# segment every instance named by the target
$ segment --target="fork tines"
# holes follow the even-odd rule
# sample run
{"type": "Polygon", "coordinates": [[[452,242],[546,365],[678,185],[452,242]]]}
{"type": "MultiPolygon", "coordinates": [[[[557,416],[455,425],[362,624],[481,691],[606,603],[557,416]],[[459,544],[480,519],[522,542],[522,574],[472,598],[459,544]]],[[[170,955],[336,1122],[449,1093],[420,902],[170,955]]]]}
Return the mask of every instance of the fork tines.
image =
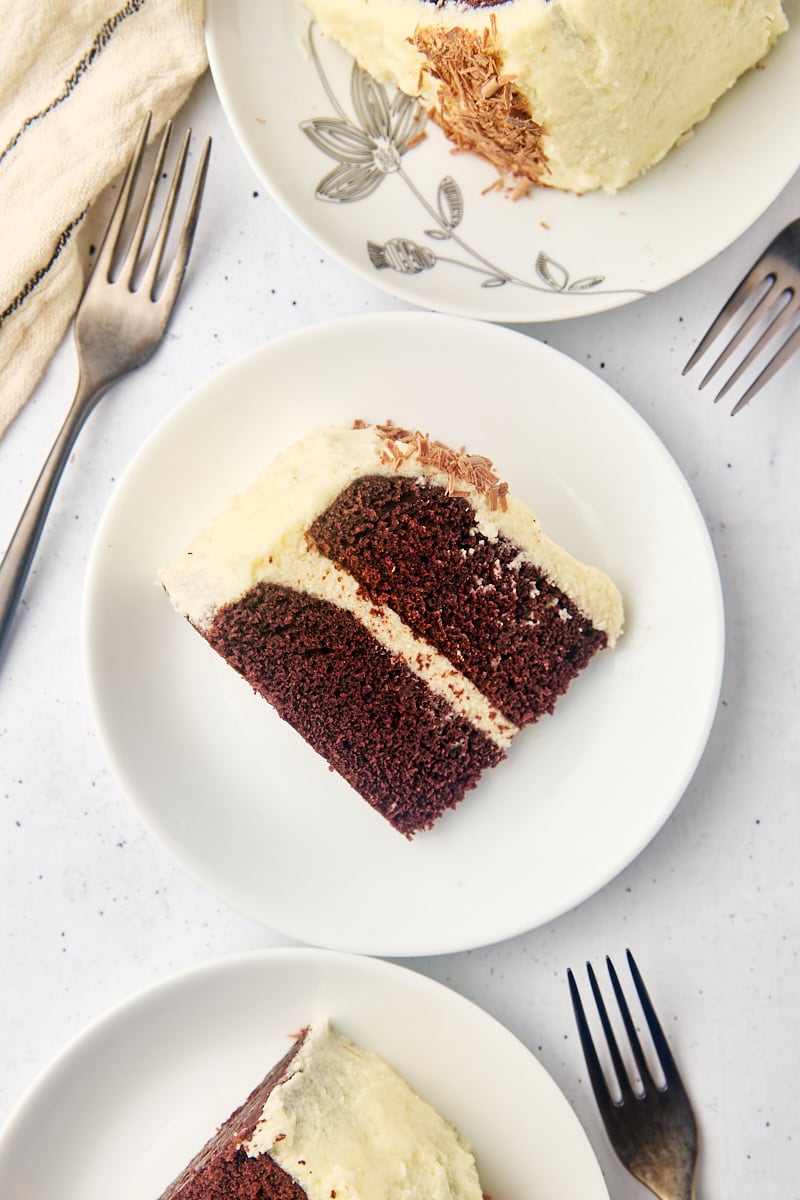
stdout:
{"type": "MultiPolygon", "coordinates": [[[[212,139],[207,138],[204,144],[174,255],[158,300],[166,308],[171,308],[182,283],[191,250],[206,178],[212,139]]],[[[128,165],[117,202],[95,265],[95,271],[110,281],[114,259],[119,252],[123,230],[131,208],[132,195],[140,170],[150,130],[151,117],[148,113],[142,124],[136,146],[128,165]]],[[[184,174],[192,130],[187,128],[175,165],[169,190],[152,247],[147,255],[143,278],[136,289],[155,302],[157,282],[184,174]]],[[[118,275],[115,280],[125,288],[133,290],[134,274],[142,260],[142,247],[150,222],[156,191],[173,129],[173,121],[167,120],[156,153],[134,231],[118,275]]]]}
{"type": "Polygon", "coordinates": [[[625,1167],[663,1200],[692,1200],[697,1152],[697,1128],[689,1101],[672,1054],[638,968],[631,953],[626,951],[627,962],[663,1080],[656,1081],[651,1071],[617,973],[610,959],[606,959],[609,977],[641,1086],[635,1088],[620,1049],[596,975],[590,963],[586,964],[588,977],[617,1085],[612,1090],[606,1078],[573,973],[567,972],[572,1004],[591,1085],[612,1147],[625,1167]]]}
{"type": "Polygon", "coordinates": [[[749,336],[754,335],[755,340],[715,397],[715,403],[730,392],[778,335],[789,331],[788,335],[733,407],[732,416],[740,411],[753,397],[800,348],[800,318],[793,330],[790,323],[800,316],[800,218],[780,232],[727,300],[683,369],[684,376],[692,369],[749,300],[755,298],[755,303],[699,384],[700,390],[706,386],[744,345],[749,336]]]}
{"type": "MultiPolygon", "coordinates": [[[[633,956],[627,950],[627,956],[634,983],[666,1083],[674,1082],[678,1077],[677,1068],[633,956]]],[[[591,989],[607,1044],[622,1102],[635,1096],[596,976],[591,964],[587,962],[586,967],[591,989]]],[[[594,1044],[573,973],[570,968],[568,975],[571,996],[582,1047],[595,1093],[616,1102],[608,1089],[603,1071],[594,1044]]],[[[638,1073],[645,1091],[657,1086],[653,1079],[625,997],[611,959],[606,958],[607,968],[638,1073]]]]}

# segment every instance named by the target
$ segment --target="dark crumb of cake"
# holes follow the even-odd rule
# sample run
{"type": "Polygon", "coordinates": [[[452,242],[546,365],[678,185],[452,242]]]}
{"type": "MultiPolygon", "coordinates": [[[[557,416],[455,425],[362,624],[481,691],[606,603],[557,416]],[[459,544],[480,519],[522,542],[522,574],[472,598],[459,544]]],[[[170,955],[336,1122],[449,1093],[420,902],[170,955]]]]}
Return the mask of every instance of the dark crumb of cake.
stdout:
{"type": "MultiPolygon", "coordinates": [[[[498,763],[521,727],[554,710],[557,701],[597,651],[614,641],[616,593],[602,573],[573,564],[577,578],[596,588],[613,615],[604,633],[548,575],[549,566],[525,551],[526,535],[504,536],[522,520],[536,527],[535,516],[515,501],[508,521],[490,515],[509,510],[508,488],[487,457],[453,449],[423,433],[389,421],[374,426],[354,420],[353,429],[370,431],[365,439],[375,474],[358,476],[363,445],[352,456],[351,482],[307,525],[308,495],[295,516],[289,471],[275,477],[284,489],[291,537],[283,536],[280,552],[254,519],[252,543],[244,549],[258,582],[207,617],[190,584],[205,573],[205,552],[197,556],[184,580],[187,558],[165,569],[162,578],[172,600],[227,663],[378,813],[407,838],[430,828],[449,809],[455,808],[487,769],[498,763]],[[168,586],[173,571],[179,585],[177,597],[168,586]]],[[[327,431],[319,431],[321,453],[333,453],[327,431]]],[[[256,507],[270,491],[258,485],[256,507]]],[[[344,433],[344,444],[363,440],[344,433]]],[[[210,577],[216,579],[212,553],[210,577]]]]}
{"type": "Polygon", "coordinates": [[[439,650],[513,723],[520,726],[553,711],[557,698],[608,639],[532,563],[520,558],[519,549],[502,536],[490,543],[475,525],[474,511],[467,500],[404,476],[365,476],[351,483],[312,525],[309,534],[319,551],[350,572],[373,603],[390,605],[416,634],[439,650]]]}
{"type": "Polygon", "coordinates": [[[483,733],[457,714],[399,659],[387,652],[349,612],[335,605],[275,584],[259,583],[238,601],[220,608],[206,637],[210,643],[378,812],[407,837],[430,827],[446,809],[455,807],[484,771],[502,758],[504,753],[483,733]]]}
{"type": "Polygon", "coordinates": [[[225,1153],[217,1157],[201,1172],[187,1176],[178,1191],[165,1193],[161,1200],[231,1200],[234,1196],[236,1200],[307,1200],[305,1191],[276,1163],[267,1156],[249,1157],[243,1149],[239,1148],[229,1155],[225,1153]]]}
{"type": "Polygon", "coordinates": [[[307,1200],[305,1191],[267,1154],[250,1157],[242,1146],[252,1135],[269,1094],[285,1077],[289,1066],[305,1036],[304,1029],[289,1051],[252,1092],[243,1105],[237,1109],[161,1196],[160,1200],[252,1200],[307,1200]]]}

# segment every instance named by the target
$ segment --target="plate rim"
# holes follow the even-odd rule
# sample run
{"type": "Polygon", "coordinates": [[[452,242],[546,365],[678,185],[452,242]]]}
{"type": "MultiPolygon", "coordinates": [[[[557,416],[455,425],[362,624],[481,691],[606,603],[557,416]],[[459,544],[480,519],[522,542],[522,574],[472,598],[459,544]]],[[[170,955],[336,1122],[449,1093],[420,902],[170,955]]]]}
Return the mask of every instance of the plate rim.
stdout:
{"type": "MultiPolygon", "coordinates": [[[[606,301],[569,312],[564,305],[551,305],[543,312],[530,311],[520,304],[500,313],[478,303],[452,303],[417,292],[404,274],[394,280],[395,271],[382,271],[379,277],[337,243],[335,238],[299,213],[287,188],[266,169],[239,114],[223,63],[221,32],[226,11],[225,0],[207,0],[204,30],[209,68],[223,112],[240,150],[259,179],[292,222],[312,241],[363,282],[398,301],[447,315],[477,319],[493,323],[543,323],[577,319],[615,310],[660,292],[690,276],[728,248],[754,224],[777,198],[800,167],[800,153],[790,164],[787,160],[776,174],[767,199],[745,212],[722,233],[722,223],[715,223],[707,233],[700,256],[693,256],[690,265],[665,267],[653,286],[605,292],[606,301]]],[[[302,4],[302,0],[281,0],[285,3],[302,4]]],[[[793,24],[790,13],[790,28],[784,38],[791,36],[793,24]]],[[[663,165],[663,159],[650,170],[657,170],[663,165]]],[[[627,189],[621,189],[616,196],[624,196],[627,189]]],[[[669,264],[676,260],[670,254],[669,264]]],[[[585,199],[596,193],[587,193],[585,199]]]]}
{"type": "MultiPolygon", "coordinates": [[[[533,1051],[493,1013],[452,986],[404,964],[385,959],[326,948],[303,946],[299,947],[259,947],[219,955],[186,965],[131,991],[89,1019],[35,1073],[0,1126],[0,1172],[17,1136],[25,1136],[25,1125],[36,1117],[37,1108],[46,1100],[47,1090],[60,1074],[75,1068],[95,1043],[100,1044],[109,1033],[119,1035],[114,1026],[137,1025],[153,1002],[180,1007],[206,981],[224,982],[226,976],[231,976],[230,988],[240,970],[279,974],[289,963],[305,963],[309,968],[351,971],[356,977],[381,977],[399,981],[398,990],[413,989],[436,996],[439,1003],[466,1014],[469,1021],[479,1024],[508,1047],[559,1107],[559,1119],[582,1147],[596,1184],[595,1200],[610,1200],[602,1167],[585,1127],[558,1082],[533,1051]]],[[[395,1064],[402,1075],[402,1064],[395,1064]]],[[[476,1158],[481,1148],[475,1147],[476,1158]]]]}
{"type": "Polygon", "coordinates": [[[199,885],[239,912],[297,941],[341,951],[411,958],[457,952],[504,941],[541,926],[577,908],[601,890],[631,864],[662,829],[682,799],[704,753],[718,709],[725,657],[725,613],[721,580],[710,534],[689,483],[666,446],[644,419],[610,384],[558,349],[507,327],[456,316],[414,310],[406,312],[382,312],[345,316],[290,331],[268,340],[223,365],[183,396],[148,435],[126,467],[99,521],[87,563],[81,610],[81,648],[87,691],[94,727],[120,789],[149,834],[199,885]],[[93,666],[93,607],[98,601],[96,582],[108,529],[125,497],[126,479],[173,420],[177,423],[208,390],[221,392],[223,381],[292,343],[302,343],[346,328],[357,339],[360,330],[380,326],[396,329],[394,336],[400,337],[404,328],[432,327],[435,323],[449,325],[458,333],[525,343],[525,354],[549,356],[567,370],[590,380],[623,419],[628,421],[662,459],[673,482],[683,491],[703,553],[713,593],[707,598],[714,611],[713,669],[708,672],[704,722],[697,728],[679,785],[652,815],[638,841],[625,841],[625,853],[617,853],[567,903],[557,900],[536,917],[506,918],[491,935],[437,937],[431,942],[393,935],[388,942],[342,935],[334,942],[310,935],[308,929],[275,922],[255,903],[245,904],[230,897],[216,873],[213,880],[195,860],[181,852],[181,844],[156,823],[110,738],[99,695],[98,672],[93,666]]]}

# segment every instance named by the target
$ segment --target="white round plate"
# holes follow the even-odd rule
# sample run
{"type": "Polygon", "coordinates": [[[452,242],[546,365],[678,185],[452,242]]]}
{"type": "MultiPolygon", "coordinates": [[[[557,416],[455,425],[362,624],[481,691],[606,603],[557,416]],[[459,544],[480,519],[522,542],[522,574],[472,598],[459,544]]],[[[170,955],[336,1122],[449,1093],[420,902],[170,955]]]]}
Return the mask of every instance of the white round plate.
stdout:
{"type": "Polygon", "coordinates": [[[601,1172],[585,1135],[565,1097],[531,1053],[489,1015],[449,989],[407,969],[377,960],[295,948],[235,957],[184,972],[136,996],[92,1026],[53,1063],[20,1104],[0,1139],[0,1196],[12,1200],[155,1200],[289,1047],[291,1034],[306,1023],[326,1017],[347,1036],[388,1060],[416,1090],[457,1127],[473,1148],[486,1192],[506,1200],[609,1200],[601,1172]]]}
{"type": "Polygon", "coordinates": [[[365,122],[351,96],[352,60],[334,43],[311,31],[309,13],[298,0],[208,0],[207,43],[212,74],[229,123],[256,173],[306,234],[358,274],[402,300],[439,311],[505,322],[549,321],[600,312],[658,290],[690,273],[734,241],[768,207],[800,164],[800,143],[796,131],[797,87],[800,64],[800,0],[784,0],[792,27],[770,54],[763,69],[749,72],[724,96],[694,134],[652,170],[616,195],[595,192],[582,197],[541,188],[516,203],[500,192],[482,193],[496,178],[495,170],[475,156],[456,155],[438,128],[428,121],[426,140],[403,155],[400,170],[390,171],[368,197],[342,203],[318,198],[318,187],[337,163],[301,129],[309,119],[340,118],[363,130],[365,122]],[[446,222],[455,211],[444,193],[456,186],[463,215],[454,231],[446,222]]]}
{"type": "Polygon", "coordinates": [[[498,941],[547,921],[588,896],[621,870],[654,835],[679,799],[703,750],[717,701],[722,661],[723,624],[718,573],[703,521],[685,480],[649,428],[609,387],[565,356],[529,338],[491,324],[425,313],[399,313],[340,320],[273,341],[214,376],[171,414],[139,452],[116,489],[96,535],[85,588],[84,643],[90,696],[98,729],[119,780],[148,826],[193,875],[236,907],[283,933],[316,945],[395,956],[448,952],[498,941]],[[392,420],[489,456],[557,542],[611,573],[626,599],[627,629],[616,650],[599,655],[549,716],[519,735],[505,760],[431,830],[408,842],[366,804],[173,610],[155,580],[157,569],[184,549],[194,535],[284,447],[313,427],[355,419],[392,420]]]}

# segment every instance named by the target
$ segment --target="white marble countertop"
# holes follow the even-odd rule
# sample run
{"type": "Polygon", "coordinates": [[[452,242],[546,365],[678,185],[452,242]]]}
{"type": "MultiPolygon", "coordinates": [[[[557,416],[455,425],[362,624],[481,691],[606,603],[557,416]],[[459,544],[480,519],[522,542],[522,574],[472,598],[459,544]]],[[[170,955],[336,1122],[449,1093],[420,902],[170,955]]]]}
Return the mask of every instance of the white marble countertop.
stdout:
{"type": "MultiPolygon", "coordinates": [[[[544,339],[612,384],[655,430],[684,471],[706,519],[718,555],[727,612],[727,653],[720,706],[704,758],[672,818],[633,864],[599,893],[550,925],[499,945],[407,964],[470,997],[504,1023],[536,1054],[572,1103],[593,1144],[614,1197],[644,1195],[610,1154],[586,1079],[565,986],[565,969],[633,948],[667,1028],[700,1117],[702,1144],[698,1196],[800,1197],[795,1091],[798,1063],[794,1025],[799,995],[800,896],[797,713],[800,637],[795,618],[800,580],[800,513],[796,480],[800,450],[799,357],[735,420],[679,374],[692,348],[725,296],[775,232],[800,213],[800,176],[796,176],[762,218],[729,249],[681,283],[605,315],[521,329],[521,335],[544,339]]],[[[271,337],[336,316],[400,309],[402,305],[355,277],[308,240],[264,192],[230,134],[209,78],[203,79],[187,108],[194,129],[214,135],[212,170],[190,275],[166,343],[147,367],[114,388],[83,431],[58,493],[0,670],[0,794],[2,801],[0,1052],[0,1121],[66,1041],[127,995],[185,966],[250,948],[288,945],[287,939],[236,914],[201,889],[146,834],[105,763],[87,706],[79,637],[82,584],[94,528],[119,477],[144,438],[176,401],[216,369],[271,337]]],[[[61,348],[29,404],[0,444],[0,544],[5,544],[75,388],[76,366],[71,340],[61,348]]]]}

